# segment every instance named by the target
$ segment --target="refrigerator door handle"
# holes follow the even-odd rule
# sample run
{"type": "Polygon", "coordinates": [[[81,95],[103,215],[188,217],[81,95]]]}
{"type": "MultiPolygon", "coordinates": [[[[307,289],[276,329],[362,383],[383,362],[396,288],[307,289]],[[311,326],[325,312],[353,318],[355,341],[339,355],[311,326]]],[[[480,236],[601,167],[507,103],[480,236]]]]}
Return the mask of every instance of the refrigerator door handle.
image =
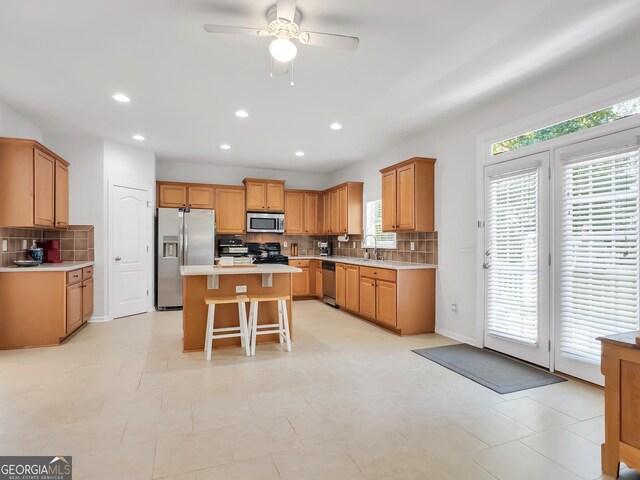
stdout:
{"type": "Polygon", "coordinates": [[[184,235],[183,233],[184,241],[184,264],[188,266],[188,248],[189,244],[188,235],[188,225],[185,221],[184,228],[184,235]]]}
{"type": "Polygon", "coordinates": [[[179,265],[182,266],[184,265],[184,226],[180,224],[179,228],[179,232],[178,245],[179,250],[178,255],[179,265]]]}

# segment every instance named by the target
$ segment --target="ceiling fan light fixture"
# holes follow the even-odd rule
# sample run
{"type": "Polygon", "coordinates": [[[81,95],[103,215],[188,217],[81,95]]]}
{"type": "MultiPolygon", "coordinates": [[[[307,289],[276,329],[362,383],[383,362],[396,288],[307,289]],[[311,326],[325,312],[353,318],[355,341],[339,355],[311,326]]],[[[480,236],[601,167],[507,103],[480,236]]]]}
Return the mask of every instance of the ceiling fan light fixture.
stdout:
{"type": "Polygon", "coordinates": [[[297,54],[297,47],[290,39],[286,38],[275,38],[271,43],[269,47],[270,53],[275,60],[284,63],[286,63],[294,59],[297,54]]]}

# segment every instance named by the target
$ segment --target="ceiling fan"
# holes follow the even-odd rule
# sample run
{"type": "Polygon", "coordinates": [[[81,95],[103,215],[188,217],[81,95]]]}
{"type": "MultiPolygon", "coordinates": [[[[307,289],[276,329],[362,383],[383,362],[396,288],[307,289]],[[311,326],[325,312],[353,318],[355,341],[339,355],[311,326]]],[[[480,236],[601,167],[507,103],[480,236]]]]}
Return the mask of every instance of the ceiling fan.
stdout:
{"type": "Polygon", "coordinates": [[[269,49],[271,56],[276,62],[272,68],[272,75],[278,75],[285,74],[288,70],[289,64],[297,54],[297,45],[291,40],[298,40],[300,44],[355,51],[360,43],[357,37],[316,32],[300,31],[300,24],[302,16],[296,6],[296,0],[277,0],[276,4],[270,7],[266,14],[268,25],[266,29],[261,29],[246,27],[207,24],[203,25],[206,32],[213,33],[252,35],[262,37],[274,37],[270,44],[269,49]]]}

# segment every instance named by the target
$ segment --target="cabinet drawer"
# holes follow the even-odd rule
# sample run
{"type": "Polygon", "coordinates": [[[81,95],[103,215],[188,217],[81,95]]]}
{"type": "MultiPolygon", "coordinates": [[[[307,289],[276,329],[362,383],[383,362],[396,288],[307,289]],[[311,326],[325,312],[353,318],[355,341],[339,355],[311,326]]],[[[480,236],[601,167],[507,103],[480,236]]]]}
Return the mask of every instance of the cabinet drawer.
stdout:
{"type": "Polygon", "coordinates": [[[74,284],[81,281],[83,277],[83,271],[84,270],[80,269],[79,270],[75,270],[67,273],[67,284],[69,285],[74,284]]]}
{"type": "Polygon", "coordinates": [[[93,277],[93,266],[89,267],[87,267],[82,269],[82,279],[85,280],[93,277]]]}
{"type": "Polygon", "coordinates": [[[293,260],[289,259],[289,265],[295,267],[300,267],[298,268],[305,267],[309,267],[310,265],[310,260],[293,260]]]}
{"type": "Polygon", "coordinates": [[[392,282],[396,282],[397,276],[397,271],[393,270],[378,268],[364,267],[360,267],[360,273],[362,277],[366,277],[376,279],[384,280],[392,282]]]}

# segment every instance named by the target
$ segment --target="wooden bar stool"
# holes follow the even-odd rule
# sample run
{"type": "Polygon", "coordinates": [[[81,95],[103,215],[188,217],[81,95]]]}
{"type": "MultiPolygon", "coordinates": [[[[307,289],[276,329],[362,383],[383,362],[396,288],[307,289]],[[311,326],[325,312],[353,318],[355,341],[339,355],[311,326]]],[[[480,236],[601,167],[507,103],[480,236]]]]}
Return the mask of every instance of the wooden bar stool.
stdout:
{"type": "Polygon", "coordinates": [[[291,345],[289,327],[289,322],[287,308],[287,302],[291,297],[288,295],[273,295],[266,294],[262,295],[249,295],[250,302],[249,325],[251,348],[251,355],[255,355],[256,343],[256,339],[257,335],[278,334],[280,343],[286,343],[286,347],[287,351],[291,351],[291,345]],[[269,302],[272,301],[278,301],[278,323],[270,324],[258,324],[258,311],[260,302],[269,302]]]}
{"type": "Polygon", "coordinates": [[[212,351],[212,343],[214,339],[230,338],[237,337],[241,337],[241,346],[245,348],[247,357],[251,355],[250,348],[245,304],[250,301],[249,297],[243,295],[238,296],[206,297],[203,299],[208,306],[208,312],[205,339],[205,352],[207,361],[211,361],[212,351]],[[218,328],[214,328],[215,316],[215,309],[216,305],[229,304],[238,303],[239,325],[236,327],[218,328]]]}

